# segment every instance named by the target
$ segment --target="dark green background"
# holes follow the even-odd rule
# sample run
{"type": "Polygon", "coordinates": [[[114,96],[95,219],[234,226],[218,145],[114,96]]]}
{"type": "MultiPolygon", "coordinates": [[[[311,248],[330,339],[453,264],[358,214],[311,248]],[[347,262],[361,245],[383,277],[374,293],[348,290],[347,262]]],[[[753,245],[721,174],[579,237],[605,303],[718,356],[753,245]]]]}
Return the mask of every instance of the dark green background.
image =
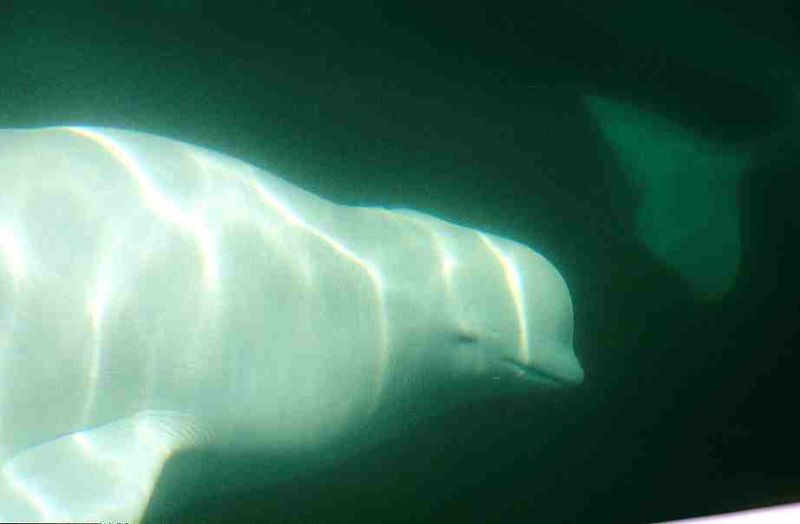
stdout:
{"type": "Polygon", "coordinates": [[[86,123],[150,131],[216,149],[269,169],[304,188],[343,203],[412,207],[525,242],[547,255],[566,276],[575,302],[577,351],[587,371],[586,383],[578,389],[471,405],[449,415],[411,421],[391,437],[351,456],[277,457],[199,454],[170,462],[148,514],[151,520],[305,522],[345,521],[368,522],[644,522],[800,500],[798,402],[798,173],[800,166],[797,102],[800,73],[800,22],[791,2],[721,3],[726,7],[693,7],[694,2],[589,2],[586,8],[564,0],[513,4],[456,2],[363,4],[356,2],[162,2],[3,2],[0,8],[0,128],[86,123]],[[681,278],[650,255],[633,232],[637,197],[578,97],[585,94],[605,95],[663,114],[707,138],[753,151],[754,161],[739,183],[743,260],[736,286],[720,304],[697,301],[681,278]],[[196,468],[203,474],[196,484],[180,484],[181,471],[196,468]],[[225,489],[234,478],[251,478],[248,488],[225,489]],[[268,480],[273,471],[292,474],[276,483],[268,480]]]}

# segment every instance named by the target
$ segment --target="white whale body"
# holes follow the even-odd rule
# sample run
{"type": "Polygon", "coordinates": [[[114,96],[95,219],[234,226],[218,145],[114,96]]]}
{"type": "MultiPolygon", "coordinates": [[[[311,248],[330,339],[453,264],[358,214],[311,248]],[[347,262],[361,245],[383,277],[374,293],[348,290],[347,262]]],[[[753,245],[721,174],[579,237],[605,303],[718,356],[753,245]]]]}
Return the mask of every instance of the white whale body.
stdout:
{"type": "Polygon", "coordinates": [[[572,305],[566,284],[554,267],[534,251],[518,243],[410,211],[336,205],[241,161],[197,147],[144,133],[100,128],[65,127],[0,131],[0,521],[135,521],[142,518],[164,463],[177,451],[204,446],[283,449],[315,445],[361,423],[399,396],[428,391],[426,384],[449,383],[467,386],[489,380],[519,381],[535,385],[577,384],[584,374],[572,348],[572,305]]]}

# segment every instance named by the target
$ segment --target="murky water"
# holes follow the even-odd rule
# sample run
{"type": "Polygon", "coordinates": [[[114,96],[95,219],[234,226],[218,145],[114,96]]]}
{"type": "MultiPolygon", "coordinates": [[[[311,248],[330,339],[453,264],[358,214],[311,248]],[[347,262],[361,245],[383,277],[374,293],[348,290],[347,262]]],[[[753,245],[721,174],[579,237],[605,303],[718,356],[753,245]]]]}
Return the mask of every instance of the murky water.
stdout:
{"type": "Polygon", "coordinates": [[[427,416],[410,411],[393,431],[356,448],[348,436],[324,449],[298,455],[192,452],[168,462],[145,521],[381,522],[648,522],[800,500],[799,431],[793,422],[798,364],[798,214],[795,209],[800,167],[800,79],[798,13],[763,4],[701,10],[684,1],[645,8],[626,1],[613,10],[551,2],[546,6],[371,7],[342,4],[275,2],[258,7],[188,1],[85,9],[34,5],[5,8],[0,25],[0,128],[80,124],[122,127],[165,135],[218,150],[268,169],[307,190],[345,204],[411,208],[514,239],[538,249],[560,269],[571,289],[575,315],[575,347],[587,377],[580,387],[484,400],[427,416]]]}

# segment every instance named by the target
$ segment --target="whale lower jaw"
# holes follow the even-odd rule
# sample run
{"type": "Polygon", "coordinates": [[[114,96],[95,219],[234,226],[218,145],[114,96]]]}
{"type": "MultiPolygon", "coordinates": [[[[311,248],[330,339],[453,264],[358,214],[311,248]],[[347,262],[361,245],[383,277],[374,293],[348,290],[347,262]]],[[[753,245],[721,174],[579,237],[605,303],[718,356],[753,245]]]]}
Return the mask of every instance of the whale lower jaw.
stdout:
{"type": "Polygon", "coordinates": [[[560,387],[573,385],[582,381],[576,377],[556,374],[542,369],[530,366],[510,358],[501,357],[493,360],[493,364],[492,369],[493,375],[497,374],[509,377],[526,385],[536,386],[541,387],[541,386],[560,387]]]}

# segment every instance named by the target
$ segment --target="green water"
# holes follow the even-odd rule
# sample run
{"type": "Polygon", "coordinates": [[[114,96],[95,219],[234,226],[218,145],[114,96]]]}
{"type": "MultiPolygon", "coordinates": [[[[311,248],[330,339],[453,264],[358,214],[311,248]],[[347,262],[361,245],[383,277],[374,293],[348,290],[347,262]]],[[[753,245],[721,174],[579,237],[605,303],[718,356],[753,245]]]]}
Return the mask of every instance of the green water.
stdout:
{"type": "Polygon", "coordinates": [[[297,457],[196,452],[170,461],[156,490],[146,521],[379,522],[647,522],[800,500],[799,430],[793,422],[798,364],[798,171],[800,160],[795,110],[800,72],[796,7],[734,2],[721,9],[699,8],[684,0],[643,7],[623,1],[608,9],[555,1],[527,6],[422,6],[273,2],[256,7],[234,2],[126,2],[93,8],[30,2],[0,7],[0,128],[85,123],[139,129],[210,147],[272,170],[301,187],[340,202],[413,208],[518,240],[539,249],[564,273],[575,303],[575,348],[587,374],[580,388],[475,403],[433,418],[411,416],[391,435],[350,454],[331,449],[297,457]]]}

